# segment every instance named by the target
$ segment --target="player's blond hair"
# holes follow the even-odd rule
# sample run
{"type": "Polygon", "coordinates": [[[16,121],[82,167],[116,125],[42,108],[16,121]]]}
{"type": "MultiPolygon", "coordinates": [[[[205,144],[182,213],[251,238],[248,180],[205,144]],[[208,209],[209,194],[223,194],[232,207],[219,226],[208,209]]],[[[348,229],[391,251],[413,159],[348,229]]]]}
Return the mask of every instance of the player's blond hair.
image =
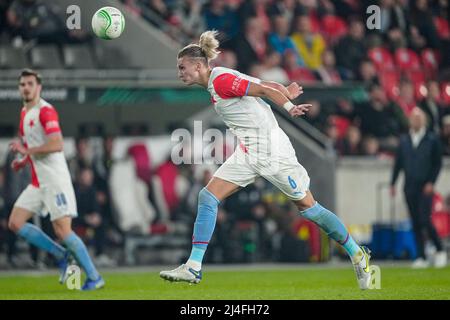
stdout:
{"type": "Polygon", "coordinates": [[[207,63],[212,60],[216,58],[220,52],[218,49],[220,44],[217,39],[218,31],[214,30],[206,31],[201,34],[198,44],[190,44],[180,50],[178,54],[178,58],[181,58],[185,56],[193,58],[205,58],[207,63]]]}

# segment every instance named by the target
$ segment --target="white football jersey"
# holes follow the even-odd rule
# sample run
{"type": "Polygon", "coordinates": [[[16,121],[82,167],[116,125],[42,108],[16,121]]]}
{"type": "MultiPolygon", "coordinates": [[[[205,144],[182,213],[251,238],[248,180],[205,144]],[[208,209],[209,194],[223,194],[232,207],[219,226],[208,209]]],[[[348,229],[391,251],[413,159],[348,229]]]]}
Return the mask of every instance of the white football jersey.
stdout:
{"type": "Polygon", "coordinates": [[[208,85],[208,89],[216,111],[230,129],[239,139],[241,148],[250,155],[256,156],[260,158],[266,156],[274,156],[286,158],[295,157],[295,152],[287,135],[281,130],[269,104],[259,97],[246,96],[251,82],[260,83],[261,80],[249,76],[232,69],[221,67],[216,67],[212,69],[208,85]]]}
{"type": "MultiPolygon", "coordinates": [[[[37,147],[45,144],[50,134],[61,134],[61,131],[57,112],[49,103],[42,99],[33,107],[27,112],[25,106],[21,112],[21,116],[19,132],[24,144],[28,148],[37,147]]],[[[32,171],[32,186],[39,187],[57,185],[72,185],[71,178],[63,151],[40,155],[37,154],[30,156],[30,163],[32,171]]]]}

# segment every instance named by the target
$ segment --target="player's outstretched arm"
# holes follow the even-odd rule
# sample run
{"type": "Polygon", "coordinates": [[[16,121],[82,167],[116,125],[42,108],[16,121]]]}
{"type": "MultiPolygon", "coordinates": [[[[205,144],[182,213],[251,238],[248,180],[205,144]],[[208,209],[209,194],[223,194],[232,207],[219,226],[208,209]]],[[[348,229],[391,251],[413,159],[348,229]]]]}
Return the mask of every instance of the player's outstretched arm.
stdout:
{"type": "Polygon", "coordinates": [[[19,141],[15,141],[10,144],[10,148],[13,152],[17,152],[25,156],[39,154],[46,154],[50,153],[59,152],[63,150],[63,139],[61,133],[55,133],[47,136],[48,139],[46,143],[42,145],[37,147],[27,148],[20,143],[19,141]]]}
{"type": "Polygon", "coordinates": [[[292,82],[289,86],[285,87],[285,86],[277,82],[269,81],[262,81],[261,84],[272,88],[278,90],[285,95],[288,99],[292,100],[296,98],[300,95],[303,94],[303,88],[296,83],[297,82],[292,82]]]}
{"type": "Polygon", "coordinates": [[[279,106],[284,108],[289,112],[291,116],[295,117],[303,115],[308,111],[312,104],[305,104],[295,105],[280,91],[269,86],[264,85],[253,82],[250,82],[247,95],[250,96],[261,97],[265,97],[269,99],[279,106]]]}

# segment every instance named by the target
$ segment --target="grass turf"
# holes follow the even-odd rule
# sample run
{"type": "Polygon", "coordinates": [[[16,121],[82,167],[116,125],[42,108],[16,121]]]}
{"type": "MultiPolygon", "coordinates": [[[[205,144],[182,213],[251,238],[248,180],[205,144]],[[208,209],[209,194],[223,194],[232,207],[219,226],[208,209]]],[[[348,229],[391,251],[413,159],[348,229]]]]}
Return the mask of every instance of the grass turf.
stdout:
{"type": "Polygon", "coordinates": [[[269,300],[311,299],[315,300],[334,299],[443,299],[450,299],[450,267],[439,269],[414,270],[403,267],[381,267],[381,290],[362,291],[358,289],[354,273],[351,268],[312,268],[291,269],[251,270],[209,271],[205,272],[203,281],[197,285],[191,285],[184,283],[173,283],[161,280],[157,272],[109,273],[103,274],[106,282],[105,288],[92,292],[84,292],[69,290],[57,282],[57,275],[33,276],[10,276],[0,275],[0,299],[131,299],[168,300],[189,299],[193,297],[199,300],[207,300],[211,299],[224,300],[264,299],[269,300]]]}

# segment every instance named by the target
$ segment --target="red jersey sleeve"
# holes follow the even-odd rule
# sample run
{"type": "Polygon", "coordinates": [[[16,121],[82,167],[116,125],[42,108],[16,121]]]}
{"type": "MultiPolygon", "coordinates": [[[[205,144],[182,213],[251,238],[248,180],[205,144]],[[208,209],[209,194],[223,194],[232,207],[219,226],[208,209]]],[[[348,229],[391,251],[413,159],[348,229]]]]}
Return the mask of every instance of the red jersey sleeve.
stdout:
{"type": "Polygon", "coordinates": [[[250,81],[232,74],[230,73],[223,73],[218,76],[213,80],[213,84],[215,92],[223,99],[246,96],[250,83],[250,81]]]}
{"type": "Polygon", "coordinates": [[[58,115],[55,109],[50,107],[42,107],[40,111],[39,119],[45,132],[47,135],[49,134],[61,132],[58,115]]]}

